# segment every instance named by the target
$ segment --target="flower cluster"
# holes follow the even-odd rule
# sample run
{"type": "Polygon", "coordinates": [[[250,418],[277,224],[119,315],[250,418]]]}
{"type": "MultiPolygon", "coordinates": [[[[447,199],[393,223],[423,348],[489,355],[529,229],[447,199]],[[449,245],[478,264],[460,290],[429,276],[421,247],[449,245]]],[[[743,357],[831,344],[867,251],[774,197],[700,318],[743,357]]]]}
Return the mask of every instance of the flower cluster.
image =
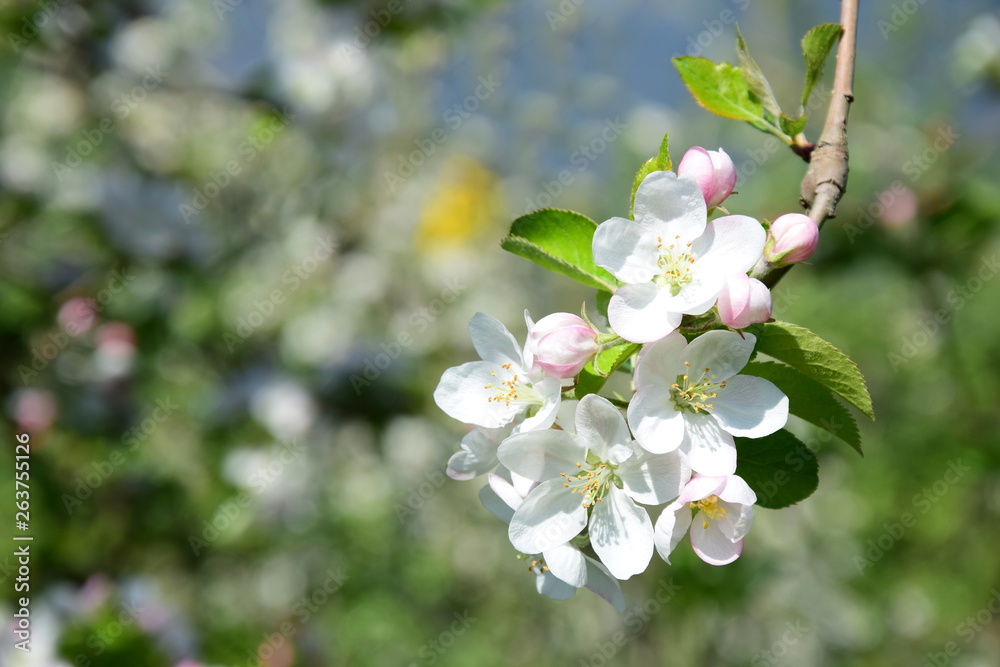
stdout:
{"type": "Polygon", "coordinates": [[[539,592],[563,600],[585,586],[621,609],[625,605],[618,583],[646,570],[655,550],[666,562],[684,535],[689,534],[694,552],[707,563],[720,566],[736,560],[753,519],[754,491],[737,473],[736,437],[761,438],[783,428],[788,416],[788,398],[769,380],[741,373],[754,352],[756,337],[742,328],[771,319],[771,299],[767,287],[747,274],[760,261],[781,264],[805,260],[816,246],[805,216],[781,216],[770,233],[755,218],[730,214],[720,207],[735,187],[736,171],[726,152],[692,148],[675,172],[654,170],[645,177],[634,194],[634,219],[612,218],[596,227],[592,247],[594,262],[619,281],[606,309],[610,332],[602,333],[585,316],[555,313],[534,322],[526,311],[527,339],[522,347],[500,321],[478,312],[469,323],[470,338],[481,359],[446,370],[433,396],[440,409],[472,427],[448,463],[448,475],[462,481],[486,474],[488,483],[480,494],[486,508],[508,523],[510,543],[528,562],[539,592]],[[635,354],[631,371],[634,394],[627,400],[574,391],[582,374],[604,350],[630,345],[635,354]],[[710,219],[716,209],[727,214],[710,219]]]}

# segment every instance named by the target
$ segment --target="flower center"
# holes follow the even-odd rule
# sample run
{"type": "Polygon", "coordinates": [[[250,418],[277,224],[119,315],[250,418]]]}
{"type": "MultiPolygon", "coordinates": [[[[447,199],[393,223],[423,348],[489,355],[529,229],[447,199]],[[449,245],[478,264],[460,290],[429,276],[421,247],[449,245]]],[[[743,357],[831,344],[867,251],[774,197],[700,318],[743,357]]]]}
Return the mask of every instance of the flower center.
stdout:
{"type": "Polygon", "coordinates": [[[657,237],[657,248],[660,252],[657,264],[661,272],[653,278],[653,282],[661,287],[669,287],[672,296],[677,296],[684,286],[692,282],[691,266],[696,262],[689,249],[693,243],[687,243],[682,250],[676,247],[680,238],[679,234],[672,243],[664,250],[662,237],[657,237]]]}
{"type": "Polygon", "coordinates": [[[520,407],[534,407],[541,406],[544,402],[542,397],[533,387],[531,383],[521,378],[519,374],[512,371],[512,364],[501,365],[501,372],[491,371],[491,375],[500,383],[484,385],[484,389],[492,390],[496,393],[486,398],[489,403],[501,403],[508,407],[512,405],[520,407]]]}
{"type": "MultiPolygon", "coordinates": [[[[723,507],[719,507],[719,497],[713,494],[704,499],[688,503],[691,508],[699,510],[705,514],[705,516],[713,520],[719,520],[727,517],[727,510],[723,507]]],[[[704,529],[709,528],[709,522],[707,518],[703,518],[702,524],[704,529]]]]}
{"type": "MultiPolygon", "coordinates": [[[[678,411],[689,411],[696,414],[703,411],[707,412],[715,408],[710,401],[718,396],[716,389],[722,389],[726,387],[726,381],[715,383],[715,376],[711,374],[711,369],[706,366],[700,376],[692,376],[690,372],[677,376],[675,383],[671,385],[671,396],[678,411]]],[[[685,366],[690,368],[690,363],[685,361],[685,366]]]]}
{"type": "Polygon", "coordinates": [[[619,479],[615,473],[617,466],[608,462],[599,460],[593,453],[588,452],[587,461],[575,463],[579,470],[576,474],[559,473],[565,480],[563,486],[567,488],[573,493],[578,493],[583,496],[582,507],[587,508],[598,502],[603,502],[603,498],[609,490],[612,483],[620,487],[619,479]]]}
{"type": "Polygon", "coordinates": [[[542,555],[538,554],[529,555],[525,554],[518,554],[517,557],[520,560],[529,560],[530,562],[528,569],[535,574],[540,574],[550,569],[548,565],[546,564],[542,555]]]}

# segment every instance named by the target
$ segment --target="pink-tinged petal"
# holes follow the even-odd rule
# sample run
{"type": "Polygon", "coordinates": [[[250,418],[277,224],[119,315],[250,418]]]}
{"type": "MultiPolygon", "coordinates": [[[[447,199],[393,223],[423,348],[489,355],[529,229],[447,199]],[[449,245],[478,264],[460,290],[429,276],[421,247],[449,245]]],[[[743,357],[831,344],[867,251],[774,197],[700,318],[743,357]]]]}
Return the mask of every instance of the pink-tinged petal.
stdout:
{"type": "Polygon", "coordinates": [[[578,316],[567,313],[556,313],[547,316],[531,327],[528,335],[529,347],[536,363],[549,374],[558,378],[573,378],[598,350],[597,332],[590,328],[584,320],[578,316]]]}
{"type": "Polygon", "coordinates": [[[726,478],[725,488],[720,491],[717,495],[724,501],[730,503],[751,506],[757,503],[757,497],[755,493],[742,477],[735,475],[731,475],[726,478]]]}
{"type": "Polygon", "coordinates": [[[753,376],[739,375],[727,380],[727,386],[718,390],[718,395],[713,401],[714,409],[712,414],[724,430],[735,436],[758,438],[775,432],[786,424],[788,416],[788,398],[770,381],[753,376]]]}
{"type": "Polygon", "coordinates": [[[716,180],[715,166],[708,150],[695,146],[685,152],[677,168],[678,174],[690,176],[694,179],[702,193],[706,203],[711,199],[715,191],[714,185],[716,180]]]}
{"type": "Polygon", "coordinates": [[[536,588],[537,592],[551,599],[561,601],[570,599],[575,595],[577,588],[570,585],[557,578],[550,572],[541,572],[536,575],[536,588]]]}
{"type": "Polygon", "coordinates": [[[546,564],[554,576],[568,584],[578,588],[583,587],[587,580],[587,573],[586,562],[580,550],[567,544],[563,544],[546,550],[542,554],[546,564]]]}
{"type": "Polygon", "coordinates": [[[720,319],[728,326],[735,329],[741,329],[755,323],[765,322],[771,318],[772,300],[769,290],[761,281],[751,278],[744,273],[737,273],[728,277],[724,286],[718,297],[718,307],[720,319]]]}
{"type": "Polygon", "coordinates": [[[709,224],[704,234],[695,241],[691,249],[696,261],[693,265],[693,271],[700,273],[714,274],[722,276],[749,271],[761,256],[766,238],[766,233],[758,221],[747,216],[732,215],[716,219],[709,224]]]}
{"type": "Polygon", "coordinates": [[[742,551],[743,543],[741,539],[735,543],[726,538],[712,520],[707,517],[703,512],[699,511],[692,522],[690,530],[691,543],[696,554],[705,562],[712,565],[723,565],[733,562],[738,558],[742,551]]]}
{"type": "Polygon", "coordinates": [[[611,573],[618,579],[626,579],[645,570],[653,553],[653,526],[648,514],[619,489],[612,485],[601,502],[595,505],[590,522],[589,533],[594,550],[611,573]]]}
{"type": "Polygon", "coordinates": [[[726,512],[725,517],[716,520],[717,526],[724,536],[732,542],[742,540],[748,533],[752,525],[754,513],[752,505],[734,504],[720,501],[717,506],[726,512]]]}
{"type": "Polygon", "coordinates": [[[496,450],[499,444],[510,432],[509,426],[498,429],[491,429],[475,428],[463,437],[461,443],[461,450],[452,455],[449,460],[446,472],[449,477],[458,481],[468,480],[493,470],[497,464],[496,450]]]}
{"type": "Polygon", "coordinates": [[[682,375],[686,372],[681,356],[687,345],[685,338],[679,333],[674,332],[659,340],[654,343],[644,346],[637,355],[634,380],[636,387],[640,389],[652,385],[660,385],[668,387],[676,382],[677,375],[682,375]]]}
{"type": "Polygon", "coordinates": [[[590,450],[603,460],[609,460],[613,463],[617,463],[631,454],[631,444],[632,438],[624,417],[620,410],[603,397],[591,393],[580,400],[576,415],[576,434],[590,450]],[[615,450],[615,455],[611,456],[613,450],[615,450]]]}
{"type": "Polygon", "coordinates": [[[585,556],[587,572],[587,579],[586,588],[598,595],[609,603],[620,612],[624,612],[626,607],[625,600],[618,582],[603,564],[589,557],[585,556]]]}
{"type": "Polygon", "coordinates": [[[498,518],[508,524],[513,516],[515,511],[505,500],[499,496],[491,485],[486,485],[480,490],[479,497],[484,507],[498,518]]]}
{"type": "Polygon", "coordinates": [[[567,542],[580,533],[587,525],[587,513],[581,502],[581,496],[563,487],[563,479],[559,478],[542,483],[526,497],[511,519],[509,530],[509,538],[516,550],[528,554],[537,554],[567,542]]]}
{"type": "Polygon", "coordinates": [[[676,410],[668,388],[660,385],[652,385],[640,389],[633,397],[628,408],[628,422],[639,444],[648,451],[657,454],[667,453],[680,447],[685,438],[685,426],[683,414],[676,410]]]}
{"type": "Polygon", "coordinates": [[[702,414],[696,415],[685,413],[685,436],[680,448],[688,457],[692,470],[706,476],[718,476],[729,475],[735,472],[737,455],[736,448],[731,436],[720,428],[715,420],[710,416],[702,414]]]}
{"type": "Polygon", "coordinates": [[[540,482],[559,477],[561,473],[576,471],[576,463],[586,461],[586,449],[576,435],[565,431],[549,429],[512,435],[500,445],[497,454],[499,460],[511,471],[529,479],[540,482]]]}
{"type": "Polygon", "coordinates": [[[622,482],[624,492],[637,502],[649,505],[659,505],[676,498],[691,477],[691,470],[685,459],[679,452],[675,451],[664,454],[651,454],[636,446],[633,455],[618,466],[616,473],[622,482]]]}
{"type": "Polygon", "coordinates": [[[654,543],[658,553],[665,562],[670,563],[669,558],[691,525],[692,513],[686,504],[682,504],[675,502],[664,509],[656,523],[654,533],[654,543]]]}
{"type": "Polygon", "coordinates": [[[446,370],[443,375],[434,393],[434,401],[446,414],[459,421],[488,428],[499,428],[511,422],[522,409],[515,404],[508,405],[490,399],[498,393],[496,389],[486,388],[498,383],[492,372],[502,370],[493,362],[480,361],[467,363],[446,370]]]}
{"type": "Polygon", "coordinates": [[[689,343],[681,358],[690,363],[689,375],[693,379],[703,377],[705,367],[710,369],[706,375],[717,383],[732,377],[746,365],[753,351],[756,339],[753,335],[744,333],[743,336],[736,332],[723,330],[714,330],[701,335],[689,343]]]}
{"type": "Polygon", "coordinates": [[[648,227],[626,219],[616,217],[601,223],[595,231],[592,246],[595,263],[611,272],[618,279],[626,283],[644,283],[650,281],[658,272],[659,251],[656,246],[656,237],[654,232],[648,227]]]}
{"type": "Polygon", "coordinates": [[[738,174],[734,163],[725,151],[720,147],[717,151],[709,151],[715,171],[715,182],[716,190],[713,194],[715,195],[708,205],[710,207],[719,206],[733,191],[737,181],[738,174]]]}
{"type": "Polygon", "coordinates": [[[476,350],[484,361],[492,362],[496,365],[513,364],[515,368],[520,368],[522,364],[521,349],[514,338],[500,321],[479,311],[470,319],[468,327],[471,340],[476,350]]]}
{"type": "Polygon", "coordinates": [[[614,332],[627,340],[637,343],[649,343],[660,339],[672,332],[679,326],[683,315],[679,312],[672,312],[664,308],[663,301],[670,296],[669,290],[661,288],[650,282],[640,284],[624,285],[611,297],[608,308],[609,321],[614,332]]]}
{"type": "Polygon", "coordinates": [[[819,228],[808,216],[798,213],[793,213],[780,216],[771,224],[764,254],[768,261],[779,266],[805,261],[812,255],[818,245],[819,235],[819,228]]]}
{"type": "Polygon", "coordinates": [[[707,223],[707,210],[702,193],[693,177],[678,177],[675,173],[667,171],[656,171],[650,173],[642,182],[636,192],[634,211],[635,220],[640,223],[648,224],[665,223],[664,227],[659,227],[664,239],[672,242],[678,235],[680,243],[687,243],[701,235],[707,223]]]}
{"type": "Polygon", "coordinates": [[[677,500],[677,503],[688,503],[704,499],[711,495],[718,495],[725,487],[728,477],[724,476],[715,477],[702,475],[695,475],[684,488],[677,500]]]}

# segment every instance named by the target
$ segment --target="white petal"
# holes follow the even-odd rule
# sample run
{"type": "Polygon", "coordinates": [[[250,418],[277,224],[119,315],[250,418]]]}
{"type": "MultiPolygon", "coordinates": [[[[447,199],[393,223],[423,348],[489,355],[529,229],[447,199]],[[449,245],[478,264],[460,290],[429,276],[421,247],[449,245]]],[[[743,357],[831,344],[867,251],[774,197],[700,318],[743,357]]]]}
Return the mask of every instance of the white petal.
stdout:
{"type": "Polygon", "coordinates": [[[669,557],[690,527],[692,519],[692,513],[686,504],[673,503],[665,508],[656,522],[654,534],[654,541],[656,549],[663,560],[670,564],[669,557]]]}
{"type": "Polygon", "coordinates": [[[717,495],[721,493],[730,477],[724,476],[715,477],[702,475],[695,475],[684,488],[677,500],[678,503],[687,503],[703,499],[711,495],[717,495]]]}
{"type": "Polygon", "coordinates": [[[639,507],[620,490],[612,485],[602,501],[594,506],[589,532],[593,548],[612,574],[619,579],[626,579],[645,570],[653,553],[653,527],[646,511],[639,507]]]}
{"type": "Polygon", "coordinates": [[[595,230],[592,247],[595,263],[611,272],[617,278],[626,283],[644,283],[650,281],[658,271],[659,251],[656,246],[655,233],[646,226],[621,218],[616,217],[602,223],[595,230]]]}
{"type": "Polygon", "coordinates": [[[748,216],[732,215],[716,219],[708,225],[704,234],[693,243],[691,250],[696,260],[693,266],[695,271],[721,275],[726,275],[736,272],[746,272],[753,267],[762,254],[766,238],[766,233],[758,221],[748,216]]]}
{"type": "Polygon", "coordinates": [[[518,551],[528,554],[536,554],[567,542],[580,533],[587,524],[587,513],[582,504],[582,497],[563,487],[562,478],[542,483],[527,496],[516,511],[510,523],[509,536],[512,544],[518,551]]]}
{"type": "Polygon", "coordinates": [[[675,499],[690,479],[691,469],[680,452],[675,451],[664,454],[652,454],[637,448],[636,452],[632,457],[620,464],[616,472],[622,482],[624,491],[635,501],[649,505],[658,505],[675,499]]]}
{"type": "Polygon", "coordinates": [[[587,580],[587,570],[584,556],[579,549],[567,544],[563,544],[544,551],[542,555],[552,574],[566,583],[578,588],[583,587],[587,580]]]}
{"type": "Polygon", "coordinates": [[[775,432],[786,424],[788,416],[788,398],[771,382],[762,378],[744,375],[737,375],[727,381],[727,386],[717,391],[718,395],[713,401],[714,407],[713,413],[722,428],[733,435],[754,438],[765,436],[775,432]]]}
{"type": "Polygon", "coordinates": [[[646,345],[642,348],[637,356],[634,381],[638,389],[655,384],[668,387],[676,382],[677,375],[683,375],[685,371],[681,356],[688,343],[681,334],[674,332],[652,344],[646,345]]]}
{"type": "Polygon", "coordinates": [[[695,552],[704,562],[714,565],[724,565],[735,561],[741,553],[743,544],[742,540],[733,542],[726,538],[712,520],[707,518],[703,512],[698,512],[690,528],[691,543],[695,552]],[[708,524],[707,529],[704,523],[708,524]]]}
{"type": "Polygon", "coordinates": [[[552,426],[558,413],[562,390],[561,383],[558,378],[543,376],[543,379],[532,383],[532,387],[541,397],[543,402],[535,414],[514,427],[514,433],[519,433],[542,429],[547,429],[552,426]]]}
{"type": "Polygon", "coordinates": [[[715,304],[724,285],[724,277],[713,272],[699,272],[692,270],[692,281],[684,286],[676,296],[667,293],[658,305],[669,311],[695,315],[704,313],[715,304]]]}
{"type": "Polygon", "coordinates": [[[648,451],[660,454],[676,450],[684,441],[685,426],[682,412],[676,410],[668,388],[660,385],[650,385],[639,390],[633,397],[628,408],[628,422],[639,444],[648,451]]]}
{"type": "MultiPolygon", "coordinates": [[[[487,476],[487,480],[489,487],[499,499],[507,505],[512,510],[511,515],[517,510],[526,494],[522,494],[512,483],[495,474],[491,474],[487,476]]],[[[510,517],[504,520],[509,523],[510,517]]]]}
{"type": "Polygon", "coordinates": [[[499,428],[511,422],[522,408],[515,404],[507,405],[489,399],[497,394],[497,390],[484,388],[497,382],[497,378],[491,374],[499,368],[494,362],[479,361],[466,363],[446,370],[434,393],[434,401],[446,414],[459,421],[488,428],[499,428]]]}
{"type": "Polygon", "coordinates": [[[574,434],[564,431],[551,429],[512,435],[501,444],[497,453],[499,460],[511,471],[529,479],[539,482],[559,477],[561,473],[576,472],[576,463],[586,461],[586,448],[574,434]]]}
{"type": "Polygon", "coordinates": [[[672,242],[677,235],[681,243],[689,242],[702,234],[707,222],[707,212],[704,197],[695,180],[688,176],[678,177],[675,173],[667,171],[657,171],[649,174],[640,185],[636,193],[634,209],[635,221],[642,223],[653,223],[660,221],[667,223],[666,238],[672,242]]]}
{"type": "Polygon", "coordinates": [[[520,347],[514,338],[500,321],[479,311],[471,318],[468,326],[471,339],[474,347],[484,361],[492,362],[497,365],[509,363],[520,369],[523,365],[520,347]]]}
{"type": "Polygon", "coordinates": [[[479,496],[482,503],[486,509],[506,523],[509,523],[515,511],[507,501],[499,496],[491,485],[486,485],[480,491],[479,496]]]}
{"type": "Polygon", "coordinates": [[[468,480],[493,470],[497,464],[496,450],[499,444],[510,432],[509,426],[498,429],[491,429],[475,428],[463,437],[461,443],[461,450],[452,455],[448,462],[447,473],[450,478],[457,480],[468,480]]]}
{"type": "Polygon", "coordinates": [[[581,399],[576,415],[576,434],[585,443],[587,447],[603,460],[610,460],[616,464],[631,454],[631,435],[622,412],[605,398],[592,393],[581,399]]]}
{"type": "Polygon", "coordinates": [[[731,475],[726,478],[725,486],[717,495],[726,502],[751,506],[755,504],[757,500],[756,494],[742,478],[736,475],[731,475]]]}
{"type": "Polygon", "coordinates": [[[587,579],[586,588],[604,599],[620,612],[624,612],[626,607],[625,600],[618,580],[614,578],[605,566],[592,558],[585,556],[587,572],[587,579]]]}
{"type": "Polygon", "coordinates": [[[692,341],[683,352],[682,359],[690,363],[690,374],[693,378],[702,376],[705,368],[710,368],[708,375],[718,382],[731,378],[746,365],[753,351],[756,339],[753,335],[744,333],[742,338],[739,333],[723,330],[715,330],[703,334],[692,341]]]}
{"type": "Polygon", "coordinates": [[[735,472],[737,456],[736,448],[731,436],[723,430],[711,416],[703,414],[696,415],[684,413],[685,428],[683,441],[680,448],[688,457],[692,470],[703,475],[712,476],[730,475],[735,472]]]}
{"type": "Polygon", "coordinates": [[[727,539],[733,542],[743,539],[748,533],[752,525],[754,515],[752,505],[742,505],[724,502],[719,502],[718,507],[726,511],[726,516],[716,521],[719,529],[727,539]]]}
{"type": "Polygon", "coordinates": [[[577,588],[566,583],[551,574],[551,572],[542,572],[536,575],[536,588],[537,592],[554,600],[567,600],[571,598],[575,595],[577,588]]]}
{"type": "Polygon", "coordinates": [[[611,297],[608,308],[609,321],[614,332],[627,340],[637,343],[646,343],[658,340],[675,330],[680,323],[682,318],[680,311],[672,312],[664,307],[662,299],[670,297],[669,289],[661,288],[650,282],[640,284],[624,285],[611,297]]]}

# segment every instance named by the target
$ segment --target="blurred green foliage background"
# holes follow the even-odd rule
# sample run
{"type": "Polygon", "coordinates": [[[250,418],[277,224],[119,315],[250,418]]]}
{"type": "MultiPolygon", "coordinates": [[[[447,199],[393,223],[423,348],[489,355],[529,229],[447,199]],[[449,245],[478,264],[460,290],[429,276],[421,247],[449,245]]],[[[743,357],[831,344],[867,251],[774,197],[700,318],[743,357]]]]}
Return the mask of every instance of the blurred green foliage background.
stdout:
{"type": "MultiPolygon", "coordinates": [[[[868,378],[879,420],[863,424],[865,457],[799,423],[792,426],[821,456],[820,490],[799,507],[759,512],[741,559],[722,569],[703,564],[687,549],[623,585],[630,608],[624,617],[587,591],[562,604],[540,597],[500,524],[478,504],[479,482],[448,481],[442,469],[463,433],[430,400],[441,371],[474,357],[464,325],[477,310],[498,317],[523,340],[522,312],[576,311],[589,291],[502,252],[497,245],[513,217],[542,206],[572,207],[599,221],[624,212],[633,173],[669,130],[676,159],[689,145],[726,148],[742,174],[729,210],[767,219],[795,210],[804,163],[749,128],[697,109],[668,60],[683,53],[733,61],[735,21],[783,103],[795,104],[803,71],[797,41],[812,24],[838,20],[838,4],[827,0],[707,0],[691,3],[586,0],[401,2],[50,0],[4,3],[0,15],[0,355],[2,374],[0,532],[14,536],[14,434],[30,433],[32,654],[17,651],[9,631],[0,638],[0,664],[16,666],[639,665],[997,665],[1000,660],[1000,391],[999,280],[1000,11],[994,3],[873,0],[862,4],[849,189],[810,266],[797,267],[775,291],[776,317],[810,327],[855,357],[868,378]]],[[[8,628],[17,608],[15,543],[0,548],[0,615],[8,628]]],[[[815,138],[825,110],[819,106],[806,133],[815,138]]]]}

